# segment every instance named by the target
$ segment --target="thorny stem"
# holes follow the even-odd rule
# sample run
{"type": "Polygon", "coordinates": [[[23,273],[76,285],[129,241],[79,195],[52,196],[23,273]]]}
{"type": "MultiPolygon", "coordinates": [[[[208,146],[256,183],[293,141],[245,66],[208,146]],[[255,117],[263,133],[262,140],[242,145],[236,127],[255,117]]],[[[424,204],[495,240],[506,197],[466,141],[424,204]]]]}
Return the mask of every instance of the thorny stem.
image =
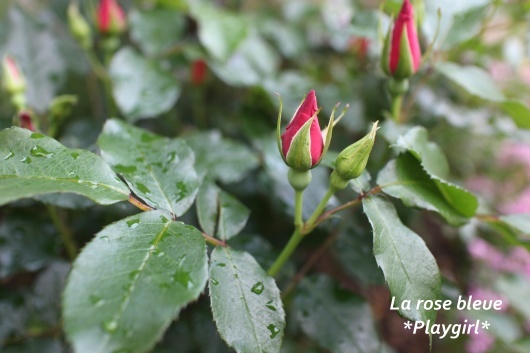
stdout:
{"type": "Polygon", "coordinates": [[[52,205],[47,205],[47,209],[50,216],[62,239],[67,253],[70,259],[73,260],[76,258],[78,252],[78,248],[73,238],[72,233],[68,227],[60,216],[56,207],[52,205]]]}

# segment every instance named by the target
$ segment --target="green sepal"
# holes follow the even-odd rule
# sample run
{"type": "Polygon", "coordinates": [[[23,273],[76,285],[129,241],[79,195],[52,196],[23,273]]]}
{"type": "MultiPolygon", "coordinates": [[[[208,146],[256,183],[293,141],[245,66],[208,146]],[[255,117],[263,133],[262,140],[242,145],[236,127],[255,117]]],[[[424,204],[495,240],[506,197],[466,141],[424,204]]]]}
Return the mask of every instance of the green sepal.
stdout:
{"type": "Polygon", "coordinates": [[[85,49],[89,49],[92,45],[92,32],[90,27],[85,18],[81,14],[78,7],[76,2],[72,2],[69,6],[67,11],[68,23],[71,33],[81,47],[85,49]]]}
{"type": "Polygon", "coordinates": [[[383,53],[382,51],[381,62],[381,67],[384,72],[387,76],[392,76],[391,72],[390,71],[390,51],[392,32],[393,24],[393,20],[392,20],[390,25],[386,36],[384,40],[383,53]]]}
{"type": "Polygon", "coordinates": [[[404,27],[401,34],[400,43],[400,54],[397,67],[392,77],[399,79],[403,79],[408,78],[413,75],[415,71],[414,68],[412,53],[410,49],[410,44],[408,38],[407,32],[407,28],[404,27]]]}
{"type": "Polygon", "coordinates": [[[311,125],[316,117],[317,112],[312,118],[310,118],[294,136],[292,140],[287,154],[285,160],[288,166],[297,170],[303,171],[308,170],[312,168],[311,146],[310,131],[311,125]]]}
{"type": "Polygon", "coordinates": [[[282,158],[286,163],[286,156],[283,154],[281,136],[281,126],[283,102],[280,94],[275,92],[279,99],[280,103],[279,111],[277,119],[277,145],[279,152],[282,157],[282,158]]]}
{"type": "Polygon", "coordinates": [[[376,132],[378,128],[378,122],[375,122],[372,127],[371,131],[361,139],[343,150],[337,157],[335,171],[343,180],[350,180],[358,177],[364,171],[375,141],[376,132]]]}
{"type": "Polygon", "coordinates": [[[317,166],[321,162],[328,150],[331,142],[332,135],[332,131],[335,126],[343,117],[349,109],[349,104],[346,104],[339,117],[335,120],[335,113],[339,106],[340,102],[335,105],[333,109],[327,126],[322,132],[323,138],[325,135],[324,146],[323,151],[321,156],[317,163],[313,167],[317,166]]]}

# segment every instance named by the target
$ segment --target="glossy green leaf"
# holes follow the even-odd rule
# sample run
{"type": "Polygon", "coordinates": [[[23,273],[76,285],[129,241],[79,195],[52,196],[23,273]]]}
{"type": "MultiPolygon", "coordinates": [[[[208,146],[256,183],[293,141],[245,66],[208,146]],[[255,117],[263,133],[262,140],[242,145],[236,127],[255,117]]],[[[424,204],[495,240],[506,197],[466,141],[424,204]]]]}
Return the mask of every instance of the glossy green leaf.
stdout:
{"type": "Polygon", "coordinates": [[[64,328],[77,353],[107,353],[124,352],[135,353],[146,352],[156,343],[170,323],[178,314],[181,308],[197,298],[203,290],[207,279],[207,258],[205,242],[200,232],[191,226],[171,221],[171,215],[162,211],[149,211],[121,220],[106,227],[83,250],[76,260],[65,290],[63,300],[64,328]]]}
{"type": "Polygon", "coordinates": [[[222,137],[218,131],[210,131],[191,134],[185,137],[185,139],[193,150],[196,158],[196,162],[195,166],[198,174],[202,178],[207,175],[211,180],[219,180],[225,183],[230,183],[239,181],[244,178],[249,171],[257,167],[258,163],[258,157],[248,147],[240,143],[222,137]]]}
{"type": "Polygon", "coordinates": [[[505,99],[504,94],[499,89],[489,74],[481,68],[474,66],[461,66],[457,64],[449,62],[441,62],[436,65],[436,70],[465,90],[470,94],[489,101],[500,102],[505,99]]]}
{"type": "MultiPolygon", "coordinates": [[[[395,147],[406,150],[416,157],[419,161],[424,171],[429,175],[431,180],[435,183],[439,191],[450,206],[463,216],[468,218],[474,216],[478,206],[478,200],[474,195],[461,187],[447,181],[449,174],[449,167],[446,159],[438,145],[428,141],[428,133],[426,129],[422,127],[414,127],[404,134],[398,137],[395,147]]],[[[446,210],[442,212],[441,208],[438,210],[447,219],[458,223],[458,220],[448,214],[446,210]]],[[[410,194],[404,198],[409,202],[412,202],[410,194]]],[[[442,204],[435,206],[438,209],[442,204]]],[[[425,200],[421,203],[425,206],[425,200]]]]}
{"type": "Polygon", "coordinates": [[[169,71],[163,69],[159,62],[153,61],[149,61],[140,55],[130,47],[125,47],[116,53],[111,62],[110,67],[110,75],[113,86],[113,95],[116,102],[122,113],[126,116],[129,121],[135,121],[142,118],[152,118],[171,109],[177,100],[180,93],[180,86],[178,82],[169,71]]]}
{"type": "Polygon", "coordinates": [[[167,210],[178,216],[183,215],[192,204],[198,191],[199,181],[194,169],[194,157],[193,153],[184,140],[164,138],[144,130],[140,129],[118,120],[108,120],[98,141],[102,156],[112,167],[116,172],[124,176],[131,190],[153,208],[167,210]]]}
{"type": "Polygon", "coordinates": [[[159,55],[169,50],[176,45],[181,38],[186,25],[186,21],[183,11],[167,9],[152,9],[142,11],[136,10],[132,11],[128,17],[130,25],[132,39],[139,45],[144,53],[150,56],[159,55]]]}
{"type": "Polygon", "coordinates": [[[24,129],[14,127],[0,132],[0,194],[0,205],[19,199],[39,195],[60,192],[71,192],[85,196],[100,204],[110,204],[127,199],[129,195],[129,189],[118,178],[108,165],[98,156],[85,150],[71,149],[65,147],[55,140],[40,134],[24,129]]]}
{"type": "Polygon", "coordinates": [[[249,210],[240,202],[236,198],[220,189],[213,182],[205,181],[201,186],[197,198],[197,212],[200,225],[205,232],[210,235],[214,235],[223,240],[227,240],[238,234],[242,230],[246,223],[249,215],[249,210]]]}
{"type": "Polygon", "coordinates": [[[418,207],[439,213],[443,217],[451,224],[458,225],[462,224],[466,222],[466,218],[447,201],[434,180],[432,180],[422,167],[419,161],[409,153],[399,155],[397,159],[392,160],[379,172],[378,176],[377,183],[385,193],[393,197],[401,199],[406,206],[413,207],[418,207]]]}
{"type": "Polygon", "coordinates": [[[503,101],[502,106],[503,110],[512,118],[515,123],[519,128],[530,129],[530,109],[528,105],[520,101],[514,100],[508,100],[504,102],[503,101]]]}
{"type": "Polygon", "coordinates": [[[252,256],[247,253],[231,249],[227,247],[216,247],[212,253],[211,258],[209,286],[213,316],[220,334],[224,341],[239,353],[259,352],[278,353],[281,348],[285,325],[285,315],[279,291],[273,278],[269,277],[252,256]]]}
{"type": "Polygon", "coordinates": [[[198,35],[202,45],[206,48],[211,55],[218,60],[223,61],[227,60],[231,54],[235,51],[245,38],[247,36],[248,28],[247,20],[242,16],[219,8],[206,2],[195,2],[191,4],[191,14],[198,23],[198,35]]]}
{"type": "Polygon", "coordinates": [[[299,284],[294,299],[294,311],[296,319],[307,336],[316,341],[323,347],[334,353],[373,353],[380,352],[380,344],[369,304],[362,298],[341,288],[326,275],[316,275],[304,280],[299,284]]]}
{"type": "Polygon", "coordinates": [[[403,316],[415,321],[434,321],[436,317],[436,310],[427,310],[421,305],[417,306],[419,300],[439,300],[441,287],[440,273],[435,259],[421,238],[401,222],[394,207],[390,202],[378,197],[363,198],[363,208],[372,226],[374,237],[374,254],[377,262],[383,271],[384,275],[392,296],[395,297],[395,306],[401,307],[399,311],[403,316]],[[406,305],[406,301],[410,301],[410,308],[400,306],[406,305]]]}

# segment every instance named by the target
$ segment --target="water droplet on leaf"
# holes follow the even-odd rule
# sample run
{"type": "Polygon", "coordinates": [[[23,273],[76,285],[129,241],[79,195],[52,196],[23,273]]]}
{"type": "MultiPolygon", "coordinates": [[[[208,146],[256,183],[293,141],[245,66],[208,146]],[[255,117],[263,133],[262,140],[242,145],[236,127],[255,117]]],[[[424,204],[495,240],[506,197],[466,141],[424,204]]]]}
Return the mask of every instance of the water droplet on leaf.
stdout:
{"type": "Polygon", "coordinates": [[[129,228],[134,229],[139,226],[140,220],[137,218],[134,219],[126,221],[126,225],[127,224],[129,228]]]}
{"type": "Polygon", "coordinates": [[[136,183],[136,186],[140,192],[149,194],[150,192],[151,194],[151,190],[143,184],[141,183],[136,183]]]}
{"type": "Polygon", "coordinates": [[[271,333],[270,338],[272,339],[276,337],[280,332],[280,330],[273,324],[271,324],[267,326],[267,328],[271,333]]]}
{"type": "Polygon", "coordinates": [[[109,333],[112,333],[116,331],[118,327],[118,323],[116,320],[112,319],[107,319],[109,320],[105,320],[102,324],[102,328],[105,329],[103,330],[109,333]]]}
{"type": "Polygon", "coordinates": [[[30,164],[32,162],[31,158],[27,157],[25,157],[20,161],[27,164],[30,164]]]}
{"type": "Polygon", "coordinates": [[[264,286],[262,282],[257,282],[256,285],[255,283],[251,289],[252,292],[259,295],[260,294],[263,292],[264,288],[264,286]]]}
{"type": "Polygon", "coordinates": [[[52,152],[50,152],[39,146],[36,146],[32,148],[30,152],[34,157],[41,157],[50,158],[55,154],[52,152]]]}
{"type": "Polygon", "coordinates": [[[213,285],[217,285],[220,283],[218,281],[212,278],[211,277],[211,282],[213,285]]]}
{"type": "Polygon", "coordinates": [[[266,307],[270,309],[270,310],[277,311],[277,309],[273,304],[273,300],[271,300],[266,303],[266,307]]]}
{"type": "Polygon", "coordinates": [[[9,151],[11,152],[2,159],[7,160],[14,157],[16,155],[12,152],[14,151],[9,151]]]}
{"type": "Polygon", "coordinates": [[[40,139],[45,137],[45,135],[38,133],[32,133],[30,136],[30,138],[35,139],[40,139]]]}
{"type": "Polygon", "coordinates": [[[102,298],[98,296],[93,295],[89,297],[90,303],[94,305],[95,307],[99,307],[103,305],[105,302],[106,301],[102,298]]]}
{"type": "Polygon", "coordinates": [[[77,160],[79,156],[79,153],[77,152],[73,152],[69,155],[75,159],[73,160],[77,160]]]}

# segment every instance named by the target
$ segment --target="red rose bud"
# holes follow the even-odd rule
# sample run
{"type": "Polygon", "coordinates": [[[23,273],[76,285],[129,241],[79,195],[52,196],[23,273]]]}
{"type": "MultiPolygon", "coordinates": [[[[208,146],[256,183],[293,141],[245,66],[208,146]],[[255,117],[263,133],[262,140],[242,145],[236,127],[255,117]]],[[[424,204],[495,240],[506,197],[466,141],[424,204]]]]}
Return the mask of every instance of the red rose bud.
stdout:
{"type": "Polygon", "coordinates": [[[415,73],[419,68],[421,61],[421,51],[417,34],[414,16],[414,10],[412,5],[409,0],[405,0],[396,20],[394,26],[389,29],[385,43],[382,58],[382,68],[386,74],[397,79],[404,79],[409,77],[415,73]]]}
{"type": "Polygon", "coordinates": [[[350,40],[350,49],[356,56],[359,60],[360,61],[364,62],[366,60],[368,52],[369,44],[370,44],[369,39],[362,37],[352,37],[350,40]]]}
{"type": "Polygon", "coordinates": [[[375,142],[378,122],[375,122],[372,127],[371,131],[361,139],[346,148],[338,155],[335,166],[335,169],[330,178],[330,184],[333,189],[338,190],[344,189],[347,185],[349,180],[359,177],[365,169],[372,149],[375,142]]]}
{"type": "Polygon", "coordinates": [[[14,59],[10,56],[5,56],[2,63],[2,76],[3,86],[5,91],[13,95],[24,92],[26,87],[25,79],[20,70],[17,64],[14,59]]]}
{"type": "Polygon", "coordinates": [[[31,116],[30,112],[26,111],[27,110],[23,110],[18,113],[18,114],[20,122],[20,127],[33,131],[36,131],[36,129],[31,116]]]}
{"type": "Polygon", "coordinates": [[[289,167],[299,170],[308,170],[316,166],[319,162],[323,154],[324,147],[324,143],[322,134],[317,117],[318,109],[317,101],[315,91],[311,90],[306,96],[296,111],[292,119],[281,136],[281,152],[282,156],[289,167]]]}
{"type": "Polygon", "coordinates": [[[199,86],[203,84],[205,80],[207,71],[207,66],[206,62],[202,59],[198,59],[193,61],[191,68],[191,83],[196,86],[199,86]]]}
{"type": "Polygon", "coordinates": [[[123,10],[118,3],[114,0],[101,0],[97,9],[97,23],[99,31],[103,34],[108,35],[118,35],[124,32],[126,25],[126,18],[123,10]]]}

